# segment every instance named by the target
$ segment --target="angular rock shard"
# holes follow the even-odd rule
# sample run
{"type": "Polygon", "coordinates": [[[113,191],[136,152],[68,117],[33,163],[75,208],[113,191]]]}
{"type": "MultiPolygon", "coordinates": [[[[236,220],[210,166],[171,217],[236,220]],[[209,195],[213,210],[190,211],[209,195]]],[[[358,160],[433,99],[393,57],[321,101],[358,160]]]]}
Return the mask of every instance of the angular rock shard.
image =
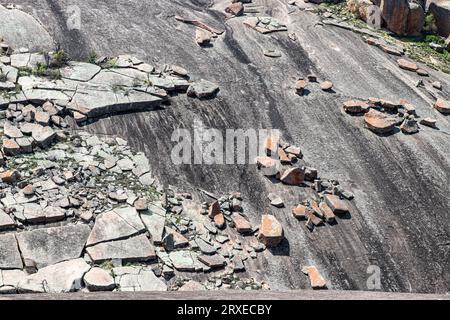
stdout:
{"type": "Polygon", "coordinates": [[[260,228],[259,233],[259,239],[268,247],[274,247],[278,245],[282,241],[284,237],[283,229],[281,223],[272,215],[262,215],[260,228]]]}
{"type": "Polygon", "coordinates": [[[326,289],[326,281],[322,276],[315,266],[308,266],[303,268],[302,267],[302,272],[309,276],[310,284],[313,289],[326,289]]]}

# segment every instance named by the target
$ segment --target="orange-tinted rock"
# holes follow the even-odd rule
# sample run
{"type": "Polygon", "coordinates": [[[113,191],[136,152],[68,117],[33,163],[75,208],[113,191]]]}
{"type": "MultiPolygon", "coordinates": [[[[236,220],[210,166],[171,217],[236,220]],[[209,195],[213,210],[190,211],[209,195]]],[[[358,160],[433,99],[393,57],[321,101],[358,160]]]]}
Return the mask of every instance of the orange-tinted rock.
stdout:
{"type": "Polygon", "coordinates": [[[369,108],[369,104],[368,103],[363,101],[350,100],[345,102],[344,101],[343,107],[346,112],[351,114],[367,112],[369,108]]]}
{"type": "Polygon", "coordinates": [[[319,226],[319,225],[323,224],[323,220],[316,216],[311,210],[307,210],[305,215],[308,221],[307,222],[307,223],[311,223],[315,226],[319,226]]]}
{"type": "Polygon", "coordinates": [[[261,224],[259,232],[259,239],[268,247],[275,247],[283,240],[284,236],[282,225],[280,223],[274,216],[270,215],[263,215],[262,217],[261,224]]]}
{"type": "Polygon", "coordinates": [[[310,284],[313,289],[325,289],[326,287],[326,281],[319,272],[315,266],[309,266],[302,268],[302,272],[309,276],[310,284]]]}
{"type": "Polygon", "coordinates": [[[6,155],[11,156],[18,155],[20,152],[20,147],[17,142],[13,139],[8,139],[3,141],[3,153],[6,155]]]}
{"type": "Polygon", "coordinates": [[[379,111],[371,109],[366,113],[364,118],[367,128],[376,133],[385,134],[393,131],[397,122],[395,118],[389,116],[379,111]]]}
{"type": "Polygon", "coordinates": [[[282,148],[279,148],[278,151],[278,155],[281,162],[282,163],[291,163],[291,159],[282,148]]]}
{"type": "Polygon", "coordinates": [[[221,209],[220,205],[218,201],[216,201],[212,203],[209,208],[208,215],[210,218],[214,218],[217,215],[221,214],[221,209]]]}
{"type": "Polygon", "coordinates": [[[442,99],[437,99],[437,100],[434,106],[438,111],[444,114],[450,114],[450,101],[446,101],[442,99]]]}
{"type": "Polygon", "coordinates": [[[307,84],[305,80],[304,79],[300,79],[298,80],[297,80],[295,85],[295,89],[297,93],[303,93],[304,89],[305,89],[307,84]]]}
{"type": "Polygon", "coordinates": [[[348,206],[346,202],[335,195],[326,195],[325,197],[325,201],[326,203],[331,209],[335,214],[343,214],[349,212],[349,210],[348,206]]]}
{"type": "Polygon", "coordinates": [[[225,9],[225,13],[226,12],[233,15],[238,16],[242,15],[243,11],[244,11],[244,7],[242,3],[240,2],[236,2],[231,4],[225,9]]]}
{"type": "Polygon", "coordinates": [[[264,149],[267,155],[270,156],[276,154],[277,150],[278,150],[279,138],[279,137],[271,135],[266,138],[264,142],[264,149]]]}
{"type": "Polygon", "coordinates": [[[335,216],[333,212],[329,206],[324,202],[321,202],[319,206],[320,209],[327,222],[331,222],[331,221],[335,220],[335,216]]]}
{"type": "Polygon", "coordinates": [[[300,168],[292,168],[287,170],[282,174],[282,175],[280,179],[282,183],[289,185],[299,185],[304,182],[305,175],[305,171],[300,168]]]}
{"type": "Polygon", "coordinates": [[[421,120],[420,119],[420,124],[433,128],[436,128],[436,121],[437,123],[436,119],[431,118],[427,117],[428,118],[425,118],[421,120]]]}
{"type": "Polygon", "coordinates": [[[23,194],[26,196],[30,196],[34,194],[34,188],[32,184],[29,184],[25,186],[22,190],[23,194]]]}
{"type": "Polygon", "coordinates": [[[290,146],[285,149],[285,151],[286,153],[294,155],[299,158],[303,157],[302,156],[302,153],[300,148],[295,146],[290,146]]]}
{"type": "Polygon", "coordinates": [[[306,206],[299,204],[298,206],[292,209],[292,212],[295,218],[300,219],[306,219],[306,213],[308,209],[306,206]]]}
{"type": "Polygon", "coordinates": [[[8,170],[0,173],[0,178],[2,182],[9,183],[13,183],[20,179],[20,175],[17,171],[13,170],[8,170]]]}
{"type": "Polygon", "coordinates": [[[398,62],[398,66],[403,69],[411,71],[416,71],[418,68],[417,64],[408,60],[404,59],[398,59],[397,62],[398,62]]]}
{"type": "Polygon", "coordinates": [[[420,68],[416,70],[416,73],[421,76],[429,76],[429,73],[425,70],[420,68]]]}
{"type": "Polygon", "coordinates": [[[232,220],[235,226],[236,230],[240,233],[248,233],[252,231],[252,227],[250,223],[244,218],[240,215],[239,214],[235,214],[232,216],[232,220]]]}
{"type": "Polygon", "coordinates": [[[327,80],[327,81],[322,82],[320,85],[321,89],[325,91],[331,90],[333,86],[333,83],[332,82],[327,80]]]}
{"type": "Polygon", "coordinates": [[[266,156],[260,156],[255,159],[258,169],[260,169],[264,175],[269,176],[274,176],[278,174],[278,166],[279,162],[274,159],[271,158],[266,156]]]}
{"type": "Polygon", "coordinates": [[[317,201],[313,200],[309,202],[311,203],[310,204],[312,211],[317,217],[322,218],[323,218],[323,214],[320,209],[318,204],[317,201]]]}
{"type": "Polygon", "coordinates": [[[211,33],[205,30],[197,29],[195,35],[195,40],[197,44],[201,46],[209,44],[212,36],[211,33]]]}
{"type": "Polygon", "coordinates": [[[225,227],[225,222],[224,215],[221,213],[214,216],[214,222],[217,228],[221,229],[225,227]]]}
{"type": "Polygon", "coordinates": [[[73,117],[74,119],[77,123],[82,122],[86,120],[87,120],[87,116],[81,113],[77,112],[73,112],[73,117]]]}

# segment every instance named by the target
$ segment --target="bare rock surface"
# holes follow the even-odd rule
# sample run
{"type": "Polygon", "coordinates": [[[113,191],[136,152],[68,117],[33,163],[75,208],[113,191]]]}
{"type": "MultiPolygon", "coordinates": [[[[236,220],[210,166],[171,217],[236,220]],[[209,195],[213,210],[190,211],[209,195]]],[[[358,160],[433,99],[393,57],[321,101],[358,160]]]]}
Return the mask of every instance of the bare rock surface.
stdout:
{"type": "Polygon", "coordinates": [[[17,243],[16,237],[12,234],[8,234],[6,235],[0,235],[0,269],[22,269],[23,265],[22,260],[17,243]]]}
{"type": "Polygon", "coordinates": [[[167,287],[165,283],[161,280],[157,278],[151,268],[145,267],[119,267],[112,270],[114,277],[114,279],[119,291],[166,291],[167,287]]]}
{"type": "MultiPolygon", "coordinates": [[[[448,292],[447,255],[449,205],[447,199],[449,164],[446,155],[450,146],[447,134],[450,130],[448,117],[433,108],[436,98],[430,99],[428,80],[441,82],[442,90],[432,94],[448,101],[449,76],[416,63],[429,72],[429,79],[423,79],[415,72],[400,69],[396,60],[401,51],[368,46],[361,36],[347,29],[322,23],[315,13],[305,10],[291,12],[292,6],[275,1],[266,1],[264,14],[273,16],[260,31],[270,31],[275,20],[279,22],[277,26],[288,31],[265,34],[248,28],[243,22],[247,17],[225,20],[222,7],[220,12],[202,0],[188,7],[179,2],[155,1],[150,4],[133,0],[113,7],[106,4],[102,7],[104,14],[86,20],[80,30],[70,31],[61,26],[58,11],[74,3],[89,15],[90,8],[99,4],[94,1],[58,1],[58,5],[42,0],[20,0],[25,11],[36,15],[72,58],[84,62],[94,48],[99,55],[114,56],[126,50],[149,64],[145,67],[137,61],[122,57],[117,63],[121,69],[140,69],[162,71],[162,78],[153,73],[152,96],[163,99],[177,86],[172,78],[167,81],[162,63],[182,65],[195,80],[206,79],[221,87],[216,99],[194,99],[182,94],[170,98],[170,105],[148,112],[131,113],[84,122],[95,113],[81,103],[73,107],[74,114],[91,134],[120,136],[150,159],[152,183],[183,186],[196,197],[206,197],[198,188],[219,196],[238,190],[245,201],[240,204],[250,225],[250,237],[242,237],[232,225],[232,212],[225,209],[230,199],[221,203],[227,227],[219,231],[211,221],[184,221],[184,214],[195,215],[182,211],[182,220],[173,218],[181,211],[179,204],[170,204],[168,220],[190,237],[194,225],[213,241],[230,248],[219,250],[228,264],[230,254],[244,253],[245,267],[254,262],[264,264],[264,276],[274,289],[310,288],[310,281],[299,271],[311,258],[335,289],[366,289],[367,267],[376,263],[384,272],[383,291],[448,292]],[[318,168],[320,181],[306,181],[305,186],[292,186],[276,183],[278,170],[268,177],[246,165],[174,166],[171,160],[171,133],[180,126],[192,130],[199,124],[222,130],[233,128],[279,128],[287,142],[300,145],[304,159],[297,158],[298,166],[318,168]],[[420,116],[435,118],[439,130],[421,126],[419,134],[411,136],[401,134],[377,135],[364,128],[364,118],[348,116],[342,109],[343,102],[352,99],[363,100],[374,96],[395,102],[408,97],[420,116]],[[270,191],[282,195],[287,208],[276,210],[287,241],[270,254],[256,244],[246,244],[254,239],[262,213],[272,209],[266,198],[270,191]],[[354,197],[347,205],[348,213],[336,215],[337,224],[329,225],[315,212],[308,212],[309,225],[315,225],[312,232],[292,215],[291,210],[304,200],[317,199],[317,188],[320,195],[335,194],[342,200],[354,197]],[[297,95],[292,88],[296,80],[314,73],[319,83],[329,79],[334,83],[333,90],[322,92],[318,83],[309,82],[303,95],[297,95]],[[199,46],[195,41],[196,29],[206,26],[222,33],[211,32],[211,45],[199,46]],[[279,59],[264,58],[263,53],[266,48],[275,48],[283,54],[279,59]],[[171,17],[181,12],[192,17],[190,24],[171,17]],[[356,70],[350,77],[347,70],[356,70]],[[428,214],[417,214],[418,209],[428,214]]],[[[101,151],[86,144],[83,138],[71,138],[67,144],[76,150],[74,158],[67,152],[66,158],[82,164],[83,183],[95,187],[96,178],[113,171],[124,180],[116,159],[99,160],[93,155],[101,151]]],[[[84,84],[79,86],[78,97],[89,103],[82,91],[92,92],[93,105],[103,111],[120,110],[138,110],[144,105],[141,95],[130,89],[135,73],[122,70],[117,78],[123,80],[132,97],[141,102],[136,109],[129,109],[130,101],[123,92],[101,94],[84,84]],[[111,100],[118,104],[108,108],[111,100]]],[[[64,84],[43,82],[46,89],[32,90],[34,83],[28,79],[25,88],[12,99],[0,98],[1,105],[6,108],[15,103],[28,104],[27,97],[41,105],[46,98],[66,100],[73,95],[73,82],[64,79],[64,84]],[[64,91],[48,89],[63,84],[64,91]]],[[[192,271],[207,269],[197,258],[196,249],[190,248],[181,251],[157,252],[159,264],[164,262],[166,274],[178,264],[192,271]]],[[[0,201],[6,208],[17,207],[13,218],[20,222],[22,199],[11,192],[0,201]]],[[[117,205],[114,199],[100,197],[98,208],[92,205],[92,219],[117,205]]],[[[68,216],[75,220],[85,207],[76,207],[69,201],[68,216]]],[[[394,110],[380,104],[370,107],[386,114],[394,110]]],[[[51,179],[48,160],[43,165],[44,179],[51,179]]],[[[73,169],[66,181],[75,181],[80,174],[73,169]]],[[[65,191],[61,184],[44,192],[65,191]]],[[[107,175],[111,184],[121,180],[107,175]]],[[[258,277],[258,273],[247,267],[251,276],[258,277]]],[[[186,89],[186,81],[178,85],[186,89]]],[[[23,163],[14,163],[18,169],[23,163]]],[[[239,285],[230,281],[230,287],[239,285]]]]}
{"type": "Polygon", "coordinates": [[[30,275],[23,279],[18,284],[18,292],[30,292],[41,293],[45,292],[52,293],[61,293],[75,291],[82,287],[82,281],[84,274],[88,272],[91,268],[82,258],[62,262],[48,266],[39,270],[37,273],[30,275]]]}
{"type": "Polygon", "coordinates": [[[24,259],[29,259],[35,262],[38,269],[63,261],[73,259],[80,257],[89,235],[90,229],[87,225],[75,225],[71,226],[56,227],[23,232],[16,235],[19,247],[24,259]]]}

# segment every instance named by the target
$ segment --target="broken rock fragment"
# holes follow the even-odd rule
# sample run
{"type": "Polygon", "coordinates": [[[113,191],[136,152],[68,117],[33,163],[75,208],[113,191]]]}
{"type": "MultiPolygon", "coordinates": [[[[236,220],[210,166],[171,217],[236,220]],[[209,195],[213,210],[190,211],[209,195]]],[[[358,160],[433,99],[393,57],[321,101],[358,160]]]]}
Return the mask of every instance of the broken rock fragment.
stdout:
{"type": "Polygon", "coordinates": [[[404,59],[398,59],[397,62],[399,67],[406,70],[412,71],[416,71],[418,68],[417,64],[408,60],[404,59]]]}
{"type": "Polygon", "coordinates": [[[304,79],[300,79],[296,81],[295,85],[295,89],[298,94],[303,94],[304,90],[305,89],[307,84],[305,80],[304,79]]]}
{"type": "Polygon", "coordinates": [[[130,266],[124,267],[117,267],[112,269],[114,279],[119,291],[129,291],[133,292],[142,291],[167,291],[167,285],[161,279],[157,278],[153,271],[150,267],[130,266]]]}
{"type": "Polygon", "coordinates": [[[276,19],[271,17],[248,17],[244,22],[245,25],[249,27],[254,29],[259,32],[265,34],[273,32],[282,31],[287,31],[287,27],[276,19]]]}
{"type": "Polygon", "coordinates": [[[397,122],[396,119],[374,109],[371,109],[366,113],[364,118],[367,128],[376,133],[381,134],[385,134],[389,133],[393,131],[397,122]]]}
{"type": "Polygon", "coordinates": [[[332,82],[327,80],[328,81],[325,81],[320,84],[320,88],[324,91],[329,91],[333,88],[333,84],[332,82]]]}
{"type": "Polygon", "coordinates": [[[324,217],[327,222],[331,222],[335,220],[335,216],[332,209],[324,202],[322,202],[319,204],[319,208],[324,217]]]}
{"type": "Polygon", "coordinates": [[[300,219],[304,219],[306,218],[306,214],[308,209],[309,208],[303,205],[299,204],[298,206],[292,209],[292,212],[295,218],[300,219]]]}
{"type": "Polygon", "coordinates": [[[444,100],[439,98],[435,103],[434,108],[443,114],[450,114],[450,101],[446,101],[444,100]]]}
{"type": "Polygon", "coordinates": [[[233,214],[232,219],[233,222],[235,227],[238,232],[243,234],[252,232],[252,227],[250,223],[245,218],[238,214],[233,214]]]}
{"type": "Polygon", "coordinates": [[[197,257],[199,261],[203,263],[207,266],[213,269],[222,267],[226,265],[226,263],[225,259],[221,256],[217,254],[213,254],[215,255],[200,255],[197,257]]]}
{"type": "Polygon", "coordinates": [[[349,210],[348,206],[346,202],[335,195],[325,195],[325,201],[328,206],[332,209],[333,213],[338,214],[344,214],[349,212],[349,210]]]}
{"type": "Polygon", "coordinates": [[[225,9],[225,12],[231,14],[235,16],[241,16],[244,11],[244,7],[242,3],[240,2],[236,2],[231,4],[225,9]]]}
{"type": "Polygon", "coordinates": [[[418,132],[419,130],[417,123],[417,121],[413,118],[406,118],[400,126],[401,131],[405,134],[413,134],[418,132]]]}
{"type": "Polygon", "coordinates": [[[279,162],[274,159],[271,158],[266,156],[260,156],[255,159],[258,169],[261,170],[262,174],[266,176],[275,176],[279,171],[278,166],[279,162]]]}
{"type": "Polygon", "coordinates": [[[309,276],[310,284],[313,289],[326,289],[326,281],[323,277],[319,272],[315,266],[309,266],[302,268],[302,272],[309,276]]]}
{"type": "Polygon", "coordinates": [[[283,229],[281,224],[273,215],[269,215],[265,214],[266,215],[262,215],[261,224],[259,232],[259,239],[268,247],[274,247],[278,245],[282,241],[284,237],[283,229]]]}
{"type": "Polygon", "coordinates": [[[219,86],[209,81],[203,79],[190,85],[187,91],[187,95],[192,97],[196,97],[200,99],[207,98],[209,98],[215,95],[219,90],[219,86]]]}
{"type": "Polygon", "coordinates": [[[425,118],[421,120],[420,119],[420,124],[433,128],[436,128],[436,121],[437,123],[436,119],[435,119],[428,117],[426,118],[425,118]]]}
{"type": "Polygon", "coordinates": [[[198,45],[203,46],[210,44],[212,35],[211,34],[210,32],[204,30],[198,29],[197,28],[195,35],[195,40],[198,45]]]}
{"type": "Polygon", "coordinates": [[[76,291],[82,288],[82,279],[85,273],[89,271],[90,267],[82,258],[79,258],[54,264],[41,269],[36,273],[29,276],[19,282],[18,287],[19,292],[37,292],[60,293],[76,291]]]}
{"type": "Polygon", "coordinates": [[[280,179],[282,183],[289,185],[299,185],[304,182],[305,175],[305,171],[303,169],[299,168],[293,168],[286,170],[282,175],[280,179]]]}
{"type": "Polygon", "coordinates": [[[369,105],[368,103],[363,101],[350,100],[345,102],[344,101],[343,107],[346,112],[350,114],[358,114],[366,112],[369,110],[369,105]]]}
{"type": "Polygon", "coordinates": [[[83,280],[86,286],[89,291],[109,291],[113,290],[116,286],[113,278],[109,272],[98,267],[95,267],[90,270],[84,275],[83,280]]]}

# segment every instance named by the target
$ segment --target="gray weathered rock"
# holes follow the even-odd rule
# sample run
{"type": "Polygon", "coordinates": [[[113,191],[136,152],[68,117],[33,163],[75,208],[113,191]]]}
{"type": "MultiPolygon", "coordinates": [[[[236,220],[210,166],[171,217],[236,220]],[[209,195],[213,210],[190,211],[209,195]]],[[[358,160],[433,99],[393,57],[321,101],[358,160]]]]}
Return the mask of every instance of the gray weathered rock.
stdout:
{"type": "Polygon", "coordinates": [[[128,237],[136,234],[146,229],[145,228],[135,208],[131,207],[124,208],[119,208],[100,214],[97,218],[94,226],[86,244],[88,246],[98,243],[128,237]]]}
{"type": "Polygon", "coordinates": [[[87,272],[84,276],[83,280],[86,287],[89,291],[110,291],[114,289],[116,285],[113,278],[109,272],[98,267],[94,267],[87,272]]]}
{"type": "Polygon", "coordinates": [[[79,258],[51,265],[41,269],[36,273],[29,276],[19,282],[18,287],[19,292],[37,292],[60,293],[69,292],[79,290],[82,286],[82,279],[85,273],[89,271],[91,267],[81,258],[79,258]]]}
{"type": "Polygon", "coordinates": [[[120,259],[124,261],[146,261],[155,259],[156,255],[153,247],[148,238],[144,235],[138,235],[126,239],[99,243],[89,247],[86,250],[89,255],[94,262],[101,262],[112,259],[120,259]]]}
{"type": "Polygon", "coordinates": [[[19,250],[17,243],[16,238],[13,234],[8,234],[4,235],[0,235],[0,269],[22,269],[23,267],[22,259],[19,250]]]}
{"type": "Polygon", "coordinates": [[[16,235],[20,250],[24,259],[29,259],[35,261],[37,269],[39,269],[55,263],[80,257],[91,229],[86,225],[72,225],[42,229],[38,229],[31,231],[21,232],[16,235]]]}
{"type": "Polygon", "coordinates": [[[219,86],[211,82],[201,79],[203,80],[201,80],[190,85],[187,92],[188,95],[191,96],[199,98],[208,98],[214,96],[219,90],[219,86]]]}
{"type": "Polygon", "coordinates": [[[165,215],[165,209],[159,208],[162,210],[154,210],[154,207],[150,206],[148,210],[140,214],[142,220],[150,234],[154,244],[159,244],[162,242],[165,224],[166,220],[165,215]]]}
{"type": "Polygon", "coordinates": [[[189,272],[195,271],[196,264],[194,259],[196,259],[193,253],[187,250],[183,250],[179,251],[174,251],[169,253],[169,258],[175,268],[179,271],[191,271],[189,272]]]}
{"type": "Polygon", "coordinates": [[[15,223],[13,219],[1,209],[0,210],[0,230],[9,229],[14,227],[15,225],[15,223]]]}
{"type": "Polygon", "coordinates": [[[167,287],[165,283],[161,280],[156,277],[153,271],[150,267],[119,267],[113,269],[114,279],[119,291],[166,291],[167,287]]]}
{"type": "Polygon", "coordinates": [[[204,291],[208,290],[205,287],[205,286],[198,282],[193,280],[191,280],[187,282],[177,290],[180,291],[194,291],[192,292],[199,291],[204,291]]]}
{"type": "Polygon", "coordinates": [[[94,76],[100,72],[101,68],[97,65],[88,63],[80,62],[69,62],[68,66],[64,67],[61,71],[62,77],[72,80],[81,81],[87,81],[91,80],[94,76]]]}

